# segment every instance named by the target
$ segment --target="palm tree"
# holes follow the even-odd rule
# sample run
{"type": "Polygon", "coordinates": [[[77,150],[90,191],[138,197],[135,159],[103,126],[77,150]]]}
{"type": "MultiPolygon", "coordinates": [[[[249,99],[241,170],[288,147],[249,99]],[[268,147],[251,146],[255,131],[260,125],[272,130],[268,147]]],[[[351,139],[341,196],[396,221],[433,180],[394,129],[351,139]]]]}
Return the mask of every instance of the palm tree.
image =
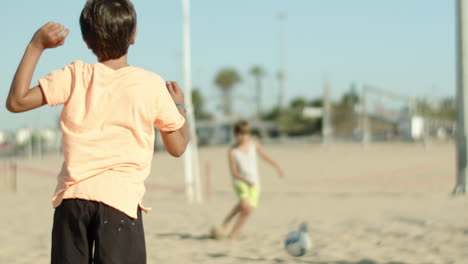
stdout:
{"type": "Polygon", "coordinates": [[[223,111],[225,116],[232,116],[232,91],[234,86],[242,81],[240,76],[235,69],[229,68],[224,68],[218,72],[215,78],[214,82],[220,89],[222,93],[223,107],[223,111]]]}
{"type": "Polygon", "coordinates": [[[262,109],[261,104],[261,95],[262,85],[261,81],[265,74],[265,72],[260,66],[256,65],[257,66],[252,67],[250,71],[250,74],[255,78],[256,82],[256,93],[255,97],[257,109],[257,116],[260,117],[262,109]]]}

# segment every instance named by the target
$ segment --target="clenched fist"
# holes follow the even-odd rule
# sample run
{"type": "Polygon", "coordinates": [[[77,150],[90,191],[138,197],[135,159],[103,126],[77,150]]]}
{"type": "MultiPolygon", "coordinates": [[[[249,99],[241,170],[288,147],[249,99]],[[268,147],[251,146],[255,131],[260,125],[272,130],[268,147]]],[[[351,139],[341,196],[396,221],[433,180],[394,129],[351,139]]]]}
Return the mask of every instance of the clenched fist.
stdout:
{"type": "Polygon", "coordinates": [[[63,25],[53,22],[49,22],[40,28],[34,35],[30,43],[35,47],[42,50],[59,47],[64,44],[65,40],[69,33],[69,29],[65,29],[63,25]]]}

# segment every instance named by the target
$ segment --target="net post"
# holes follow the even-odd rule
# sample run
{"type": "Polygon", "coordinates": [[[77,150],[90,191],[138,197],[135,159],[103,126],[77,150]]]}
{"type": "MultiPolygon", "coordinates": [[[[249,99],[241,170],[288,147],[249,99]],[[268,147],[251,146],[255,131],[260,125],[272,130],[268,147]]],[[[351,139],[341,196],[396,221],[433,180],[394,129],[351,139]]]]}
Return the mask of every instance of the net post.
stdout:
{"type": "Polygon", "coordinates": [[[182,0],[183,38],[183,63],[184,81],[187,112],[187,116],[186,116],[188,124],[190,142],[187,147],[184,157],[185,161],[185,170],[186,190],[187,198],[190,203],[194,201],[201,203],[202,199],[199,162],[198,155],[198,147],[196,133],[196,127],[193,109],[192,99],[191,92],[192,94],[191,73],[191,43],[190,20],[190,0],[182,0]]]}
{"type": "Polygon", "coordinates": [[[210,200],[211,198],[212,193],[211,176],[211,165],[209,161],[206,161],[205,164],[205,196],[207,200],[210,200]]]}
{"type": "Polygon", "coordinates": [[[191,159],[192,153],[191,154],[192,149],[190,145],[191,144],[190,142],[184,154],[184,159],[185,179],[185,191],[187,200],[189,203],[193,203],[194,199],[194,191],[193,170],[193,164],[191,159]]]}
{"type": "Polygon", "coordinates": [[[368,92],[369,88],[367,85],[364,85],[362,89],[361,103],[362,107],[362,144],[364,148],[368,147],[371,141],[371,132],[369,116],[367,101],[368,92]]]}
{"type": "Polygon", "coordinates": [[[467,187],[467,152],[468,152],[466,135],[468,128],[466,127],[468,123],[468,108],[466,104],[468,101],[468,91],[466,88],[466,77],[468,77],[468,56],[465,47],[468,35],[468,3],[464,0],[457,0],[456,4],[457,44],[457,94],[456,98],[457,102],[457,117],[456,138],[457,160],[457,168],[456,183],[452,194],[465,194],[467,187]]]}
{"type": "Polygon", "coordinates": [[[331,111],[332,111],[330,96],[331,90],[331,85],[327,78],[325,78],[324,86],[323,91],[323,102],[322,129],[322,137],[323,145],[327,146],[331,144],[332,142],[332,135],[333,131],[332,124],[332,115],[331,111]]]}

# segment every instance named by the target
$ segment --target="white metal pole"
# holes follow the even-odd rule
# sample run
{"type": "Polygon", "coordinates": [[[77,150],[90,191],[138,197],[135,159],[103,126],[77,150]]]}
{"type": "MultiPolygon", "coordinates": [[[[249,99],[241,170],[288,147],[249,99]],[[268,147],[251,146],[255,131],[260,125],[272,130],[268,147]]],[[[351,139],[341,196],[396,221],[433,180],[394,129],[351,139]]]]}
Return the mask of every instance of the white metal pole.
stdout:
{"type": "Polygon", "coordinates": [[[183,26],[183,58],[184,80],[185,92],[187,111],[187,119],[190,137],[190,142],[184,155],[186,191],[187,198],[189,202],[194,202],[194,197],[197,202],[202,202],[202,196],[200,176],[200,172],[198,154],[195,119],[193,111],[191,77],[191,48],[190,17],[190,0],[182,0],[183,26]]]}
{"type": "Polygon", "coordinates": [[[454,194],[465,193],[467,188],[467,139],[468,109],[465,104],[468,102],[468,87],[466,87],[466,83],[468,76],[468,55],[466,52],[466,46],[468,43],[468,5],[467,0],[457,0],[456,6],[457,28],[457,100],[457,125],[456,129],[457,164],[457,171],[456,184],[454,190],[454,194]]]}
{"type": "Polygon", "coordinates": [[[33,138],[31,133],[29,140],[28,138],[28,141],[26,147],[27,156],[29,160],[32,160],[33,158],[33,138]]]}
{"type": "Polygon", "coordinates": [[[331,110],[330,91],[331,87],[329,82],[326,78],[325,81],[324,85],[323,104],[323,109],[322,132],[323,144],[327,145],[331,143],[332,132],[331,115],[331,110]]]}
{"type": "Polygon", "coordinates": [[[369,116],[368,107],[368,92],[369,88],[365,85],[364,84],[362,91],[361,101],[361,105],[362,109],[361,108],[362,114],[362,141],[363,147],[367,147],[371,141],[371,132],[369,116]]]}

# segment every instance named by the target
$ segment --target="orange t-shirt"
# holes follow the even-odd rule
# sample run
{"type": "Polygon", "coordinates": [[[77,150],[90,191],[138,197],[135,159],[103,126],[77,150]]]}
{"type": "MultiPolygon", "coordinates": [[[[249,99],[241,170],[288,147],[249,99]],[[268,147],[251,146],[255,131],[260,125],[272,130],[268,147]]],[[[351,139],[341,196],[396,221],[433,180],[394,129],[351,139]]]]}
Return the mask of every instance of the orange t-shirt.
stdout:
{"type": "Polygon", "coordinates": [[[87,64],[81,61],[75,62],[40,79],[39,83],[48,104],[52,106],[64,104],[60,120],[63,137],[64,162],[58,177],[58,183],[53,201],[54,207],[58,207],[64,199],[76,198],[101,202],[117,209],[133,218],[137,218],[137,210],[141,203],[145,190],[144,181],[150,173],[155,138],[154,126],[163,131],[175,131],[182,127],[185,121],[167,90],[164,80],[156,74],[137,67],[129,66],[115,71],[101,63],[87,64]]]}

